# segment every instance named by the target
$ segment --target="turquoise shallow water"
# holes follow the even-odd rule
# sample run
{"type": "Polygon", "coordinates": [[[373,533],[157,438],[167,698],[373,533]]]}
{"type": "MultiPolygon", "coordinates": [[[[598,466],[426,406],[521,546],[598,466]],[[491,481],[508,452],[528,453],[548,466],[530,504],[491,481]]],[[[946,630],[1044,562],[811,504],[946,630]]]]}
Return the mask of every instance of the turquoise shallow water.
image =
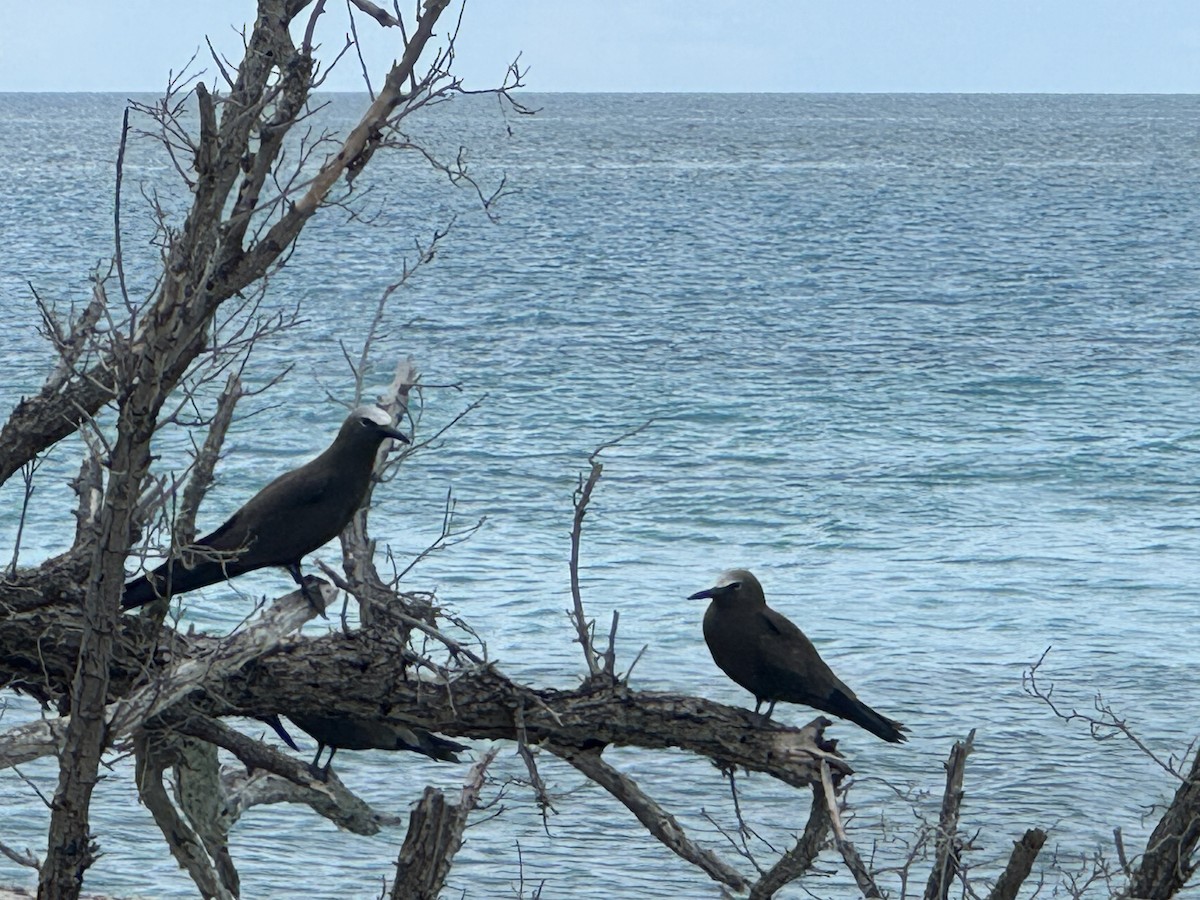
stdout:
{"type": "MultiPolygon", "coordinates": [[[[1142,814],[1175,786],[1122,741],[1096,742],[1021,693],[1021,670],[1053,644],[1046,671],[1063,703],[1086,709],[1100,690],[1157,751],[1180,753],[1200,727],[1196,692],[1200,442],[1200,204],[1200,97],[542,95],[537,118],[504,122],[491,107],[455,103],[414,129],[444,147],[469,146],[483,180],[505,174],[514,188],[493,225],[410,159],[373,161],[366,228],[333,214],[310,228],[264,302],[268,311],[300,305],[302,322],[262,342],[246,371],[252,385],[294,367],[277,389],[250,400],[228,443],[226,464],[200,518],[214,526],[264,481],[321,450],[343,415],[325,393],[346,399],[351,383],[337,342],[357,340],[415,238],[457,216],[436,261],[394,298],[372,384],[385,384],[392,359],[410,354],[426,374],[426,436],[479,397],[482,404],[379,494],[373,532],[404,558],[435,538],[450,487],[464,519],[488,517],[475,539],[425,562],[408,578],[475,624],[506,671],[545,684],[574,685],[582,666],[565,617],[571,492],[592,448],[652,418],[652,425],[611,451],[586,532],[583,579],[588,610],[603,622],[620,609],[622,660],[648,645],[633,678],[637,688],[689,691],[743,706],[749,697],[714,669],[699,632],[700,609],[682,599],[732,564],[754,568],[775,605],[801,625],[864,700],[913,728],[910,745],[887,747],[847,724],[835,729],[858,772],[856,838],[869,846],[881,808],[901,828],[937,798],[897,804],[892,786],[939,792],[949,743],[976,727],[964,819],[984,832],[975,863],[993,865],[1027,826],[1047,827],[1063,864],[1110,846],[1114,826],[1137,848],[1149,830],[1142,814]]],[[[0,95],[0,237],[0,326],[7,337],[0,406],[38,388],[47,364],[28,285],[63,303],[86,299],[88,270],[110,252],[112,169],[123,98],[103,95],[0,95]]],[[[544,774],[562,795],[548,835],[518,787],[500,817],[472,829],[453,883],[476,897],[510,893],[520,878],[513,847],[521,843],[526,892],[545,878],[544,897],[639,897],[670,883],[688,896],[718,893],[642,833],[616,805],[549,761],[544,774]]],[[[353,838],[290,808],[255,809],[234,835],[246,896],[293,896],[292,861],[314,851],[307,897],[375,896],[403,835],[353,838]]],[[[188,885],[148,835],[122,776],[103,785],[95,819],[106,850],[90,882],[94,890],[188,897],[188,885]]],[[[731,825],[729,794],[710,765],[686,754],[612,753],[703,840],[724,853],[725,841],[701,813],[731,825]]],[[[344,778],[386,810],[404,812],[428,779],[452,788],[465,770],[371,753],[339,755],[344,778]]],[[[64,445],[46,459],[21,558],[30,564],[66,546],[76,449],[64,445]]],[[[127,264],[135,291],[148,287],[155,257],[136,187],[159,188],[170,209],[170,166],[135,144],[126,178],[127,264]]],[[[741,782],[745,809],[774,843],[803,826],[808,801],[757,776],[741,782]]],[[[46,813],[30,788],[6,774],[0,840],[36,848],[46,813]]],[[[190,611],[198,627],[232,627],[249,602],[213,588],[190,611]]],[[[11,547],[19,495],[13,483],[0,489],[0,547],[11,547]]],[[[264,572],[245,580],[251,592],[280,592],[287,577],[264,572]]],[[[817,896],[854,896],[837,875],[809,883],[817,896]]],[[[164,435],[164,464],[181,464],[181,438],[164,435]]],[[[337,121],[355,107],[340,96],[324,114],[337,121]]],[[[32,714],[11,697],[6,724],[32,714]]],[[[519,777],[521,765],[505,751],[500,770],[519,777]]],[[[0,859],[0,882],[26,876],[0,859]]],[[[52,791],[48,768],[27,772],[52,791]]]]}

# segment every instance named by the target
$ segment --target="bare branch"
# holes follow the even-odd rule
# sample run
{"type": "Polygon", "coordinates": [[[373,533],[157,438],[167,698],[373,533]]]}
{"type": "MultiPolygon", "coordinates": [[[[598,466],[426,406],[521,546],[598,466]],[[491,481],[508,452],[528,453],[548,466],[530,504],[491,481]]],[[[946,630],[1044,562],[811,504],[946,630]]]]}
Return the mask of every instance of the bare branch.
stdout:
{"type": "MultiPolygon", "coordinates": [[[[209,652],[183,659],[175,666],[164,671],[157,679],[109,705],[104,714],[109,742],[118,740],[149,719],[167,712],[172,706],[199,688],[216,683],[234,673],[251,660],[256,659],[317,613],[299,590],[280,599],[251,626],[225,641],[216,643],[209,652]]],[[[59,751],[69,718],[39,720],[12,729],[0,735],[0,769],[59,751]]],[[[323,582],[309,587],[310,595],[322,598],[327,605],[335,595],[323,582]]]]}
{"type": "Polygon", "coordinates": [[[144,732],[135,739],[136,779],[140,799],[150,811],[161,831],[173,856],[195,883],[204,897],[219,900],[233,900],[237,890],[236,884],[231,887],[220,877],[201,840],[185,819],[180,815],[171,802],[163,785],[163,773],[169,762],[161,758],[152,741],[144,732]]]}
{"type": "Polygon", "coordinates": [[[34,477],[42,462],[42,458],[34,458],[21,467],[21,472],[23,485],[22,498],[16,533],[14,539],[12,556],[7,573],[9,578],[15,576],[18,566],[21,544],[29,506],[36,488],[34,482],[34,477]]]}
{"type": "MultiPolygon", "coordinates": [[[[1022,686],[1026,693],[1044,702],[1057,717],[1069,722],[1078,721],[1086,724],[1093,738],[1097,740],[1107,740],[1117,734],[1123,735],[1144,755],[1171,776],[1181,781],[1185,780],[1180,771],[1178,760],[1174,757],[1165,759],[1156,753],[1134,732],[1125,719],[1120,716],[1104,700],[1100,692],[1095,695],[1093,704],[1098,715],[1082,714],[1073,708],[1068,711],[1053,702],[1054,684],[1045,689],[1037,680],[1039,672],[1053,647],[1047,647],[1040,657],[1022,674],[1022,686]]],[[[1180,758],[1186,758],[1196,746],[1194,740],[1180,758]]]]}
{"type": "Polygon", "coordinates": [[[857,850],[846,836],[837,805],[836,796],[828,764],[822,760],[820,768],[820,781],[834,836],[834,842],[860,890],[865,898],[884,898],[857,850]]]}
{"type": "Polygon", "coordinates": [[[125,305],[129,307],[131,302],[126,284],[122,246],[121,221],[121,189],[123,177],[125,153],[129,128],[129,106],[124,109],[121,133],[115,170],[114,205],[114,258],[121,294],[125,305]]]}
{"type": "Polygon", "coordinates": [[[964,741],[955,742],[946,766],[946,783],[935,845],[935,860],[924,894],[925,900],[946,900],[950,886],[959,871],[962,844],[958,834],[958,824],[963,792],[962,788],[966,759],[973,749],[974,729],[964,741]]]}
{"type": "Polygon", "coordinates": [[[609,651],[603,655],[605,662],[603,667],[597,662],[600,657],[593,640],[594,623],[587,619],[584,610],[580,587],[579,564],[583,521],[594,489],[602,474],[603,464],[598,460],[601,453],[638,434],[652,424],[656,420],[651,419],[612,440],[602,444],[593,451],[588,460],[590,470],[586,480],[581,476],[573,497],[574,513],[571,532],[571,548],[569,565],[570,583],[573,607],[569,615],[576,629],[577,639],[581,646],[588,668],[589,680],[604,678],[615,682],[615,634],[618,620],[615,613],[609,639],[609,651]]]}
{"type": "Polygon", "coordinates": [[[496,756],[497,748],[491,748],[473,767],[464,786],[459,804],[447,804],[443,793],[428,786],[410,817],[408,831],[396,865],[396,878],[390,895],[393,900],[438,900],[455,854],[460,847],[469,814],[477,805],[487,768],[496,756]]]}
{"type": "Polygon", "coordinates": [[[351,39],[359,61],[362,73],[363,81],[369,97],[372,102],[377,98],[371,83],[370,73],[362,53],[361,43],[357,31],[351,0],[346,0],[348,16],[351,32],[351,39]]]}
{"type": "Polygon", "coordinates": [[[213,417],[202,449],[197,455],[188,483],[184,490],[176,521],[173,541],[177,546],[191,543],[196,536],[195,519],[202,499],[212,482],[214,469],[238,400],[244,395],[238,373],[233,371],[229,376],[225,387],[218,399],[216,412],[213,417]]]}
{"type": "Polygon", "coordinates": [[[342,829],[365,836],[377,834],[382,827],[400,824],[401,820],[397,817],[379,812],[348,790],[332,769],[318,780],[310,766],[297,760],[214,719],[193,712],[171,720],[170,728],[224,748],[237,756],[245,768],[225,770],[222,774],[222,823],[228,831],[246,810],[258,805],[286,802],[304,804],[342,829]]]}
{"type": "Polygon", "coordinates": [[[570,581],[573,604],[571,618],[576,628],[577,638],[585,657],[590,679],[598,678],[602,671],[597,662],[591,631],[592,624],[588,621],[584,612],[579,579],[579,558],[583,519],[594,488],[601,475],[603,466],[593,454],[590,460],[590,472],[585,482],[581,476],[574,498],[574,514],[571,534],[570,581]]]}
{"type": "Polygon", "coordinates": [[[387,27],[402,27],[400,21],[385,10],[377,6],[369,0],[347,0],[360,10],[371,17],[382,26],[387,27]]]}
{"type": "Polygon", "coordinates": [[[1120,896],[1126,898],[1167,898],[1175,896],[1184,886],[1196,869],[1195,853],[1200,840],[1200,753],[1193,757],[1189,775],[1178,787],[1172,800],[1148,839],[1145,852],[1134,868],[1128,884],[1120,896]]]}
{"type": "Polygon", "coordinates": [[[518,754],[525,764],[529,779],[529,783],[533,790],[538,807],[543,817],[543,824],[545,828],[547,813],[555,811],[549,792],[539,773],[534,754],[530,746],[525,721],[525,709],[523,704],[517,707],[514,721],[516,732],[518,754]]]}
{"type": "Polygon", "coordinates": [[[828,837],[831,824],[823,784],[819,782],[812,785],[813,797],[808,820],[802,834],[794,846],[785,853],[752,887],[749,894],[749,900],[766,900],[774,895],[780,888],[801,876],[811,869],[828,837]]]}
{"type": "Polygon", "coordinates": [[[650,833],[678,856],[698,867],[714,880],[738,891],[745,891],[750,885],[738,872],[710,851],[703,849],[691,840],[675,818],[646,793],[633,779],[617,770],[602,759],[598,751],[577,752],[550,744],[549,749],[605,789],[629,809],[650,833]]]}
{"type": "Polygon", "coordinates": [[[1006,868],[988,896],[987,900],[1016,900],[1017,893],[1031,871],[1033,864],[1046,840],[1046,833],[1040,829],[1029,829],[1020,840],[1014,843],[1014,848],[1006,868]]]}
{"type": "Polygon", "coordinates": [[[22,854],[0,841],[0,853],[15,863],[19,865],[34,869],[36,871],[40,871],[41,863],[33,853],[28,849],[22,854]]]}

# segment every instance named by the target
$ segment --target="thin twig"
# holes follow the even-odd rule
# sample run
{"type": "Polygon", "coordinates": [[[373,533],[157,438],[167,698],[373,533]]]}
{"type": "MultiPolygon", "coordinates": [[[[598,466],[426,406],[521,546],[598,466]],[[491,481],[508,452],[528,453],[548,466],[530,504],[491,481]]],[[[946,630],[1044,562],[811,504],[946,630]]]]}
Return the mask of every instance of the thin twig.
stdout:
{"type": "MultiPolygon", "coordinates": [[[[1081,721],[1087,725],[1092,736],[1097,740],[1106,740],[1117,734],[1122,734],[1149,759],[1177,780],[1186,781],[1174,757],[1163,759],[1151,749],[1097,692],[1092,702],[1099,716],[1083,714],[1073,708],[1067,711],[1053,702],[1054,684],[1045,689],[1037,680],[1038,673],[1053,647],[1049,645],[1038,659],[1022,674],[1022,686],[1026,693],[1044,702],[1056,716],[1068,722],[1081,721]]],[[[1186,759],[1190,754],[1195,744],[1194,740],[1179,758],[1186,759]]]]}
{"type": "Polygon", "coordinates": [[[351,30],[351,39],[356,51],[362,72],[363,79],[369,98],[373,103],[376,98],[375,92],[371,82],[369,71],[362,53],[361,44],[358,36],[353,8],[351,0],[346,0],[348,17],[351,30]]]}
{"type": "Polygon", "coordinates": [[[20,468],[23,485],[22,499],[16,534],[14,540],[13,552],[8,571],[9,578],[14,577],[17,570],[22,539],[31,499],[36,489],[34,482],[34,476],[42,463],[45,457],[35,457],[20,468]]]}
{"type": "Polygon", "coordinates": [[[589,670],[589,679],[605,675],[615,680],[615,650],[613,646],[617,621],[615,615],[610,636],[611,657],[605,655],[605,668],[601,668],[597,661],[599,656],[592,639],[592,623],[587,620],[584,610],[580,587],[579,564],[583,521],[594,489],[602,474],[603,464],[598,460],[601,453],[636,435],[651,425],[656,420],[652,418],[615,439],[602,444],[593,451],[588,460],[590,470],[586,480],[581,475],[573,499],[574,512],[570,539],[571,543],[569,569],[573,608],[570,615],[589,670]]]}
{"type": "Polygon", "coordinates": [[[124,161],[129,129],[129,114],[130,110],[127,105],[123,113],[122,127],[115,170],[114,205],[114,259],[120,288],[123,300],[127,308],[131,305],[126,283],[123,261],[120,214],[121,214],[121,190],[122,186],[124,161]]]}
{"type": "Polygon", "coordinates": [[[517,733],[518,753],[526,766],[531,786],[534,790],[535,798],[543,819],[543,828],[549,836],[548,817],[548,812],[557,812],[554,807],[547,788],[538,771],[535,758],[528,741],[528,737],[526,729],[524,704],[517,706],[514,717],[517,733]]]}

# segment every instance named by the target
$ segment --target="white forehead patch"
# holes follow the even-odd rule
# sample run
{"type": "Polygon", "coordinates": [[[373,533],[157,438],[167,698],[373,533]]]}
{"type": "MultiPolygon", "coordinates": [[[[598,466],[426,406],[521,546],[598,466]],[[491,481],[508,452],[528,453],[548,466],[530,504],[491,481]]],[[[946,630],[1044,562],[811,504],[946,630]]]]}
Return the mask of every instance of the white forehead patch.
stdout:
{"type": "Polygon", "coordinates": [[[364,418],[382,426],[391,426],[391,417],[384,410],[377,406],[371,405],[363,405],[355,409],[351,415],[357,418],[364,418]]]}
{"type": "Polygon", "coordinates": [[[744,574],[742,570],[727,570],[720,575],[715,585],[717,588],[724,587],[744,580],[744,574]]]}

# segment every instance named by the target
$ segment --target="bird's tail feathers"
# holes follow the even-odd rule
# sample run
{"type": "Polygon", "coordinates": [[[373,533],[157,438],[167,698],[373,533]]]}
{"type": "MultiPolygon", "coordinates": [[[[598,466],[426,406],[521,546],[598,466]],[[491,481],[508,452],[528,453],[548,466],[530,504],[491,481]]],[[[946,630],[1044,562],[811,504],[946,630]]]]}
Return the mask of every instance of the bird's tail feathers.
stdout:
{"type": "Polygon", "coordinates": [[[270,726],[285,744],[293,750],[298,751],[300,749],[282,723],[282,722],[277,714],[271,714],[266,716],[258,716],[258,720],[270,726]]]}
{"type": "Polygon", "coordinates": [[[156,599],[157,594],[148,577],[143,575],[127,584],[124,589],[122,601],[122,609],[128,610],[140,607],[156,599]]]}
{"type": "Polygon", "coordinates": [[[901,723],[879,714],[857,698],[851,697],[836,689],[830,699],[830,711],[839,716],[855,723],[885,741],[892,743],[900,743],[907,740],[907,727],[901,723]]]}
{"type": "Polygon", "coordinates": [[[198,561],[190,567],[174,559],[167,561],[152,572],[141,576],[126,584],[121,607],[126,610],[142,606],[161,596],[171,597],[211,585],[243,573],[248,570],[236,560],[220,560],[211,558],[198,561]]]}
{"type": "Polygon", "coordinates": [[[434,759],[451,762],[460,762],[457,753],[469,749],[467,746],[439,736],[423,729],[411,729],[405,728],[398,736],[398,749],[402,749],[420,753],[434,759]]]}

